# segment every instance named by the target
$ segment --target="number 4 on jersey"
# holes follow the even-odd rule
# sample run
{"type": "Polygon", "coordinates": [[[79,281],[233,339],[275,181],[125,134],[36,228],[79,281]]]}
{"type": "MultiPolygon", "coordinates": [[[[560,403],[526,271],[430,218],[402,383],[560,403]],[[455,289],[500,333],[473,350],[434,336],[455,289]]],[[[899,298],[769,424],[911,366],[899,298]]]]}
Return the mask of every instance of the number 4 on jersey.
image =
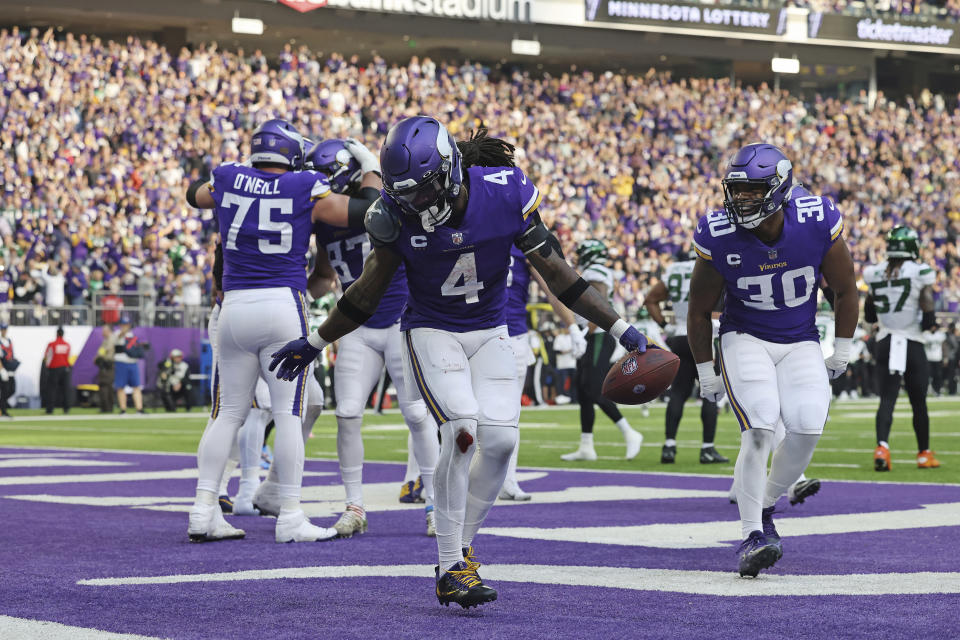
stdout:
{"type": "Polygon", "coordinates": [[[477,270],[474,252],[461,254],[441,288],[442,296],[455,296],[464,295],[466,304],[471,304],[479,302],[478,292],[484,288],[483,282],[477,280],[477,270]]]}

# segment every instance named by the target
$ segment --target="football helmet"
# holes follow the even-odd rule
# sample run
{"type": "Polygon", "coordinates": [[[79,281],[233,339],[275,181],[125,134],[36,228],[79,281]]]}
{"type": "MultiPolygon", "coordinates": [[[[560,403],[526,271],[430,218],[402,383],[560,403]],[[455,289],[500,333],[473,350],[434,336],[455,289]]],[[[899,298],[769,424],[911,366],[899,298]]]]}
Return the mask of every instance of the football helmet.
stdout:
{"type": "Polygon", "coordinates": [[[602,242],[595,239],[590,239],[582,242],[577,246],[576,251],[578,262],[577,266],[582,269],[596,263],[604,264],[608,257],[607,246],[602,242]]]}
{"type": "Polygon", "coordinates": [[[911,259],[915,260],[919,258],[919,243],[918,234],[912,229],[903,225],[899,225],[891,229],[886,236],[886,258],[890,258],[911,259]]]}
{"type": "Polygon", "coordinates": [[[380,158],[383,175],[384,194],[406,214],[418,216],[425,231],[430,232],[448,220],[452,214],[454,201],[460,194],[463,180],[461,154],[453,138],[437,119],[425,116],[415,116],[401,121],[391,128],[381,149],[380,158]]]}
{"type": "Polygon", "coordinates": [[[271,119],[262,124],[252,133],[250,160],[251,164],[266,163],[281,165],[291,170],[298,170],[302,168],[304,152],[304,139],[289,122],[278,119],[271,119]]]}
{"type": "Polygon", "coordinates": [[[729,220],[732,224],[748,229],[756,228],[765,219],[780,209],[793,183],[793,165],[780,148],[773,145],[764,143],[754,143],[742,147],[729,162],[723,181],[724,200],[723,204],[729,220]],[[746,190],[763,194],[758,197],[742,198],[736,196],[746,190]]]}
{"type": "Polygon", "coordinates": [[[326,174],[329,179],[331,190],[340,194],[347,193],[351,188],[359,185],[362,177],[362,172],[359,163],[345,147],[342,140],[334,139],[328,139],[320,142],[312,146],[305,155],[304,162],[304,168],[314,170],[326,174]]]}

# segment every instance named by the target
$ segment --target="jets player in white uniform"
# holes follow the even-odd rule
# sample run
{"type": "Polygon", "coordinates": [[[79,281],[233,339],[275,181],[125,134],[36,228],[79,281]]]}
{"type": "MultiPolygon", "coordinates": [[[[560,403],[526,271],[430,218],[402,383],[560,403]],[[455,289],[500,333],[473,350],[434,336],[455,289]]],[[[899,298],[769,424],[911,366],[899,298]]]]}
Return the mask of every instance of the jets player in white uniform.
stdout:
{"type": "MultiPolygon", "coordinates": [[[[224,299],[218,323],[219,393],[214,403],[214,421],[205,431],[198,450],[199,475],[195,502],[190,511],[188,533],[190,540],[200,542],[244,537],[244,532],[227,524],[217,503],[219,485],[234,439],[249,410],[258,376],[267,371],[269,354],[287,341],[307,332],[303,293],[306,287],[306,255],[314,219],[347,226],[351,219],[360,222],[369,202],[332,193],[326,177],[311,171],[302,171],[303,139],[289,123],[275,119],[261,125],[251,136],[250,164],[226,163],[215,168],[209,181],[193,182],[187,192],[187,202],[192,206],[215,209],[223,246],[224,266],[223,281],[224,299]]],[[[277,427],[275,461],[278,476],[276,485],[280,506],[275,533],[276,542],[300,542],[332,539],[338,532],[312,525],[299,506],[304,456],[302,421],[308,371],[303,371],[293,386],[268,376],[272,410],[277,427]]],[[[382,184],[374,166],[364,167],[365,179],[374,188],[382,184]]]]}
{"type": "Polygon", "coordinates": [[[878,322],[876,365],[880,403],[876,417],[877,445],[874,456],[875,470],[889,472],[891,464],[889,441],[894,409],[902,381],[906,389],[913,413],[913,425],[918,445],[917,463],[919,468],[937,468],[940,464],[930,449],[929,420],[926,401],[929,376],[929,367],[925,353],[923,331],[936,324],[932,289],[937,275],[930,266],[919,261],[919,242],[916,232],[905,226],[895,226],[886,237],[886,260],[864,269],[863,277],[869,288],[864,317],[871,322],[878,322]]]}
{"type": "MultiPolygon", "coordinates": [[[[600,394],[601,387],[617,348],[617,342],[605,331],[581,317],[577,317],[578,324],[586,331],[587,349],[577,362],[577,388],[580,411],[581,439],[578,449],[570,453],[561,455],[561,459],[569,461],[598,459],[593,442],[593,431],[595,419],[594,405],[598,405],[622,433],[626,446],[626,459],[631,460],[639,453],[643,438],[641,434],[633,429],[614,403],[600,394]]],[[[614,286],[612,272],[607,265],[607,246],[599,240],[591,239],[579,244],[576,250],[581,277],[609,301],[612,296],[614,286]]]]}

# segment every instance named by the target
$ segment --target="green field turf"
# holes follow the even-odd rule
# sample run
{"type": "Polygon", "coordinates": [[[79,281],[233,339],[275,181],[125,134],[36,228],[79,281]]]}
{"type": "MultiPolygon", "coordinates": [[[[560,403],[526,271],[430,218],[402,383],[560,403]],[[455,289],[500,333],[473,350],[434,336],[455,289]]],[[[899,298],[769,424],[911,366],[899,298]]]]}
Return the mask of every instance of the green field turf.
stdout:
{"type": "MultiPolygon", "coordinates": [[[[893,452],[893,471],[882,475],[872,470],[875,400],[835,403],[827,427],[808,471],[808,476],[832,479],[960,483],[960,398],[930,398],[932,445],[943,466],[936,470],[917,470],[915,463],[915,439],[911,428],[909,404],[904,396],[898,404],[891,441],[893,452]]],[[[580,440],[577,408],[524,409],[521,419],[520,466],[568,468],[732,474],[733,464],[701,465],[698,460],[700,429],[698,408],[690,402],[680,428],[677,464],[662,466],[658,460],[662,443],[665,404],[650,404],[650,417],[644,418],[638,408],[624,408],[624,414],[646,438],[639,457],[632,461],[623,460],[624,447],[618,430],[599,412],[595,433],[598,461],[570,463],[560,460],[560,454],[573,450],[580,440]]],[[[195,453],[207,416],[203,413],[180,414],[114,415],[106,417],[79,409],[65,419],[56,414],[51,420],[39,411],[18,412],[15,420],[0,422],[0,445],[31,447],[67,447],[195,453]]],[[[367,460],[406,461],[406,431],[398,411],[389,411],[384,415],[368,414],[365,420],[365,446],[367,460]]],[[[320,417],[305,451],[309,457],[336,458],[336,423],[331,411],[320,417]]],[[[716,448],[734,460],[739,440],[739,429],[732,413],[721,413],[716,448]]]]}

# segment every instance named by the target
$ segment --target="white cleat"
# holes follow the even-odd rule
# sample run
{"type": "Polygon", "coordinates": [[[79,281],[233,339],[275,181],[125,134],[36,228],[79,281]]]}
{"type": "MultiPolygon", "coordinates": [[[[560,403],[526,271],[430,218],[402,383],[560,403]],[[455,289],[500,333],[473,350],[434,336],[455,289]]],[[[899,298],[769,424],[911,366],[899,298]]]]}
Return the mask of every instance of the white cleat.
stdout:
{"type": "Polygon", "coordinates": [[[516,484],[510,486],[504,485],[497,497],[502,500],[525,501],[531,500],[532,495],[524,491],[516,484]]]}
{"type": "Polygon", "coordinates": [[[277,543],[327,541],[338,537],[337,529],[314,526],[300,509],[293,513],[285,514],[278,517],[275,532],[275,538],[277,543]]]}
{"type": "Polygon", "coordinates": [[[357,505],[352,504],[348,504],[345,510],[333,527],[336,531],[339,538],[349,538],[356,534],[362,534],[366,532],[368,528],[368,522],[363,508],[357,505]]]}
{"type": "Polygon", "coordinates": [[[436,537],[437,533],[436,528],[434,508],[431,506],[427,507],[426,516],[426,535],[429,537],[436,537]]]}
{"type": "Polygon", "coordinates": [[[278,517],[280,513],[280,498],[276,488],[275,484],[269,481],[264,481],[259,487],[253,497],[252,502],[253,507],[257,509],[261,515],[278,517]]]}
{"type": "Polygon", "coordinates": [[[628,461],[634,459],[639,453],[643,440],[642,434],[632,429],[625,434],[626,446],[626,453],[625,457],[628,461]]]}
{"type": "Polygon", "coordinates": [[[262,512],[254,506],[252,497],[237,495],[233,501],[233,515],[240,516],[258,516],[262,512]]]}
{"type": "Polygon", "coordinates": [[[583,460],[592,461],[597,460],[597,455],[595,450],[593,447],[585,448],[581,446],[579,449],[571,453],[561,455],[562,460],[573,461],[583,460]]]}
{"type": "Polygon", "coordinates": [[[223,517],[220,507],[216,504],[212,505],[194,504],[189,515],[188,535],[192,542],[207,542],[231,539],[240,539],[245,536],[245,532],[230,525],[223,517]]]}

